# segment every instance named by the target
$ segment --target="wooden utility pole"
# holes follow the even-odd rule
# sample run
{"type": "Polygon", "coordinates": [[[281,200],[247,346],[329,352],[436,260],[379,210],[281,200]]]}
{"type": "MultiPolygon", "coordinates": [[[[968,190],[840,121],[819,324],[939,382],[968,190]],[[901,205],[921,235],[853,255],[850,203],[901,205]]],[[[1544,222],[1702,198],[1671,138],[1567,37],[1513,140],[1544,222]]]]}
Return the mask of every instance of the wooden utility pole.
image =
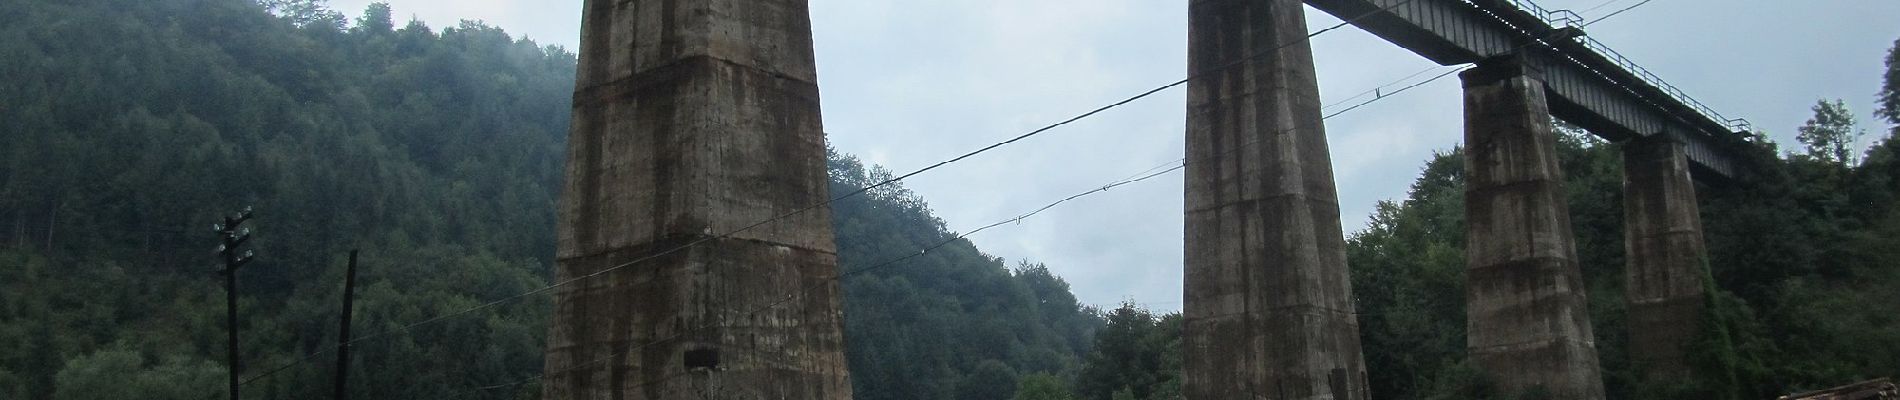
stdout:
{"type": "Polygon", "coordinates": [[[334,378],[334,399],[343,400],[347,399],[346,384],[350,357],[351,325],[353,310],[353,292],[357,267],[358,251],[353,249],[350,253],[346,273],[341,316],[337,366],[334,378]]]}
{"type": "Polygon", "coordinates": [[[228,341],[227,345],[229,378],[229,399],[239,400],[240,377],[242,370],[239,359],[237,316],[236,272],[238,268],[252,260],[255,255],[249,251],[239,253],[236,248],[250,239],[249,229],[239,230],[240,225],[251,218],[252,210],[248,207],[235,216],[225,218],[223,224],[214,224],[214,230],[221,235],[222,243],[217,249],[225,263],[225,267],[221,272],[224,277],[224,286],[227,296],[227,323],[228,341]]]}
{"type": "Polygon", "coordinates": [[[49,211],[47,226],[45,233],[45,245],[44,250],[47,254],[51,254],[53,251],[53,245],[54,229],[56,225],[56,221],[57,213],[59,209],[59,205],[55,204],[49,211]]]}

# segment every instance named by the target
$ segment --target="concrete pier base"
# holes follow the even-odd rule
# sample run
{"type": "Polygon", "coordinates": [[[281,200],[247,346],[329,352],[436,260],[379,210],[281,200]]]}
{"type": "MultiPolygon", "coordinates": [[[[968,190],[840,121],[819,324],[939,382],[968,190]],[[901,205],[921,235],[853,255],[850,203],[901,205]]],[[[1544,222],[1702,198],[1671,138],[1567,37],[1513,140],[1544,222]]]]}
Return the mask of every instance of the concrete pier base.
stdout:
{"type": "Polygon", "coordinates": [[[1368,394],[1328,146],[1322,122],[1315,72],[1300,0],[1195,0],[1190,2],[1190,71],[1204,71],[1240,62],[1235,66],[1195,78],[1188,87],[1185,271],[1184,394],[1187,399],[1368,399],[1368,394]]]}
{"type": "Polygon", "coordinates": [[[1631,140],[1623,145],[1625,233],[1627,262],[1625,273],[1630,335],[1629,351],[1632,359],[1651,379],[1671,379],[1683,377],[1688,371],[1684,350],[1696,338],[1705,304],[1704,287],[1706,254],[1694,185],[1690,173],[1684,145],[1666,133],[1631,140]]]}
{"type": "Polygon", "coordinates": [[[1552,125],[1540,73],[1514,58],[1499,58],[1462,73],[1466,123],[1467,301],[1468,349],[1472,360],[1509,392],[1541,391],[1556,399],[1600,399],[1604,397],[1583,282],[1580,273],[1552,125]]]}
{"type": "Polygon", "coordinates": [[[548,339],[543,398],[638,400],[717,398],[839,400],[851,398],[843,348],[835,249],[828,209],[815,210],[728,237],[715,236],[822,201],[826,194],[825,149],[806,0],[587,0],[564,192],[560,206],[557,282],[656,256],[558,289],[548,339]],[[676,252],[666,252],[703,239],[707,242],[676,252]]]}

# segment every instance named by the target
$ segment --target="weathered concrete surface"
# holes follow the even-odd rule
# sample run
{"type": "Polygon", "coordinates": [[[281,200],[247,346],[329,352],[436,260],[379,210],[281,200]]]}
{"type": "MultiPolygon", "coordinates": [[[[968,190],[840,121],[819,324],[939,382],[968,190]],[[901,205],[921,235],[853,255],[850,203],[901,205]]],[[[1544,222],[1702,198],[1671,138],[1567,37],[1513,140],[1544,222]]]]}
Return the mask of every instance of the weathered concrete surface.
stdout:
{"type": "Polygon", "coordinates": [[[1460,75],[1464,82],[1466,131],[1466,166],[1468,350],[1472,359],[1507,391],[1545,390],[1556,399],[1600,399],[1604,397],[1583,282],[1580,274],[1551,122],[1539,74],[1508,58],[1485,63],[1460,75]]]}
{"type": "Polygon", "coordinates": [[[1367,399],[1368,395],[1328,146],[1322,123],[1315,72],[1300,0],[1197,0],[1190,3],[1190,71],[1204,71],[1248,59],[1240,65],[1194,79],[1188,89],[1185,274],[1185,397],[1189,399],[1367,399]]]}
{"type": "Polygon", "coordinates": [[[1685,349],[1696,337],[1704,306],[1704,285],[1706,254],[1694,185],[1690,173],[1684,145],[1665,134],[1635,139],[1623,144],[1625,233],[1627,262],[1625,273],[1629,317],[1631,358],[1653,379],[1672,379],[1686,374],[1685,349]]]}
{"type": "MultiPolygon", "coordinates": [[[[561,203],[557,280],[570,279],[650,256],[822,201],[826,193],[824,145],[806,0],[587,0],[564,195],[561,203]]],[[[828,209],[819,209],[558,288],[548,341],[544,399],[847,399],[851,398],[843,351],[835,256],[828,209]],[[717,352],[718,368],[689,372],[686,353],[706,354],[717,352]],[[748,312],[782,301],[782,305],[754,315],[748,312]]]]}

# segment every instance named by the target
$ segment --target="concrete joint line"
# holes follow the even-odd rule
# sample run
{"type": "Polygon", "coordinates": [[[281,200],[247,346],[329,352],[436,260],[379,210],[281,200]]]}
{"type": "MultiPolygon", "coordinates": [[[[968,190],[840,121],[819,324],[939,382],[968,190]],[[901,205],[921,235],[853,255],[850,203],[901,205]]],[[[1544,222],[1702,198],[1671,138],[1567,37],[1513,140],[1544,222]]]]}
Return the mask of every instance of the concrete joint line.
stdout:
{"type": "Polygon", "coordinates": [[[1524,191],[1540,191],[1547,188],[1554,190],[1562,182],[1555,178],[1534,178],[1517,180],[1509,182],[1483,185],[1466,185],[1466,195],[1486,195],[1499,192],[1524,191]]]}
{"type": "Polygon", "coordinates": [[[649,257],[662,253],[684,251],[701,244],[703,239],[707,242],[723,240],[744,242],[754,244],[783,247],[798,251],[809,252],[836,256],[837,252],[833,250],[824,250],[778,242],[749,238],[702,234],[680,234],[676,233],[663,236],[636,245],[599,251],[588,254],[556,258],[556,262],[610,257],[624,253],[636,253],[631,258],[649,257]],[[662,244],[673,244],[668,246],[662,246],[662,244]]]}
{"type": "Polygon", "coordinates": [[[1282,200],[1289,198],[1301,198],[1303,202],[1308,204],[1315,203],[1337,205],[1337,202],[1327,202],[1321,199],[1313,198],[1310,194],[1303,192],[1296,193],[1283,193],[1253,197],[1248,199],[1236,200],[1200,207],[1190,208],[1185,211],[1191,214],[1217,211],[1221,209],[1238,206],[1248,206],[1266,202],[1282,200]]]}
{"type": "Polygon", "coordinates": [[[588,86],[576,90],[573,100],[573,107],[577,108],[597,106],[626,98],[645,89],[662,84],[677,81],[691,71],[694,66],[717,64],[731,67],[735,69],[799,85],[809,86],[816,89],[816,83],[776,71],[761,68],[710,55],[692,55],[661,65],[652,67],[627,77],[588,86]]]}
{"type": "MultiPolygon", "coordinates": [[[[1557,256],[1530,256],[1532,257],[1514,258],[1510,258],[1500,262],[1476,266],[1469,266],[1466,271],[1485,271],[1494,269],[1513,268],[1520,268],[1526,266],[1540,266],[1549,263],[1555,263],[1559,264],[1574,263],[1573,257],[1557,256]]],[[[1569,267],[1560,266],[1559,268],[1568,269],[1569,267]]]]}
{"type": "Polygon", "coordinates": [[[1699,238],[1701,235],[1700,229],[1690,228],[1675,228],[1677,229],[1655,230],[1646,230],[1636,236],[1643,238],[1662,238],[1678,236],[1695,236],[1699,238]]]}
{"type": "Polygon", "coordinates": [[[1580,344],[1586,347],[1594,349],[1594,340],[1580,340],[1565,338],[1553,338],[1494,345],[1468,348],[1468,352],[1475,353],[1489,354],[1496,353],[1514,353],[1537,348],[1544,347],[1566,343],[1580,344]]]}
{"type": "Polygon", "coordinates": [[[1633,305],[1653,305],[1665,303],[1675,303],[1690,299],[1700,299],[1701,294],[1688,294],[1669,296],[1650,298],[1631,298],[1627,300],[1633,305]]]}

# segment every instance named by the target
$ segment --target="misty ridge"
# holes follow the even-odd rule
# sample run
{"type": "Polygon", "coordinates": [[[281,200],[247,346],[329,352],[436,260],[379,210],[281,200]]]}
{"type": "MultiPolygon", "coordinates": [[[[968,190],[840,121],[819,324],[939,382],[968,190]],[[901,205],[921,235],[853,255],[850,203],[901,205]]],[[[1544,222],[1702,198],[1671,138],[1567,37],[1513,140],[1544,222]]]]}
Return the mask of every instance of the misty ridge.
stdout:
{"type": "MultiPolygon", "coordinates": [[[[556,284],[557,221],[579,61],[573,49],[538,43],[476,21],[441,27],[401,19],[380,2],[349,19],[320,0],[18,0],[0,5],[0,252],[0,400],[197,400],[223,397],[228,373],[225,303],[214,225],[244,206],[254,210],[238,302],[244,375],[244,396],[256,399],[329,399],[335,364],[329,351],[336,343],[347,254],[362,250],[354,291],[354,335],[376,337],[352,345],[347,393],[357,399],[533,399],[542,397],[553,303],[547,295],[518,296],[556,284]]],[[[1900,374],[1900,148],[1900,41],[1894,42],[1873,110],[1851,110],[1837,99],[1819,99],[1806,125],[1756,129],[1797,132],[1798,144],[1751,139],[1737,154],[1751,178],[1696,187],[1707,253],[1706,314],[1693,325],[1687,376],[1666,382],[1647,378],[1632,359],[1625,267],[1624,151],[1578,126],[1557,123],[1555,144],[1606,396],[1621,399],[1711,398],[1760,399],[1900,374]]],[[[898,183],[844,197],[902,174],[827,148],[828,197],[839,272],[865,271],[839,279],[851,395],[857,399],[1076,400],[1163,400],[1183,398],[1183,314],[1145,308],[1138,298],[1108,309],[1079,302],[1067,281],[1036,260],[1010,260],[982,251],[934,213],[926,200],[898,183]]],[[[1356,318],[1373,399],[1530,399],[1503,391],[1467,355],[1466,149],[1451,147],[1421,166],[1406,198],[1380,202],[1369,226],[1345,237],[1356,318]]]]}

